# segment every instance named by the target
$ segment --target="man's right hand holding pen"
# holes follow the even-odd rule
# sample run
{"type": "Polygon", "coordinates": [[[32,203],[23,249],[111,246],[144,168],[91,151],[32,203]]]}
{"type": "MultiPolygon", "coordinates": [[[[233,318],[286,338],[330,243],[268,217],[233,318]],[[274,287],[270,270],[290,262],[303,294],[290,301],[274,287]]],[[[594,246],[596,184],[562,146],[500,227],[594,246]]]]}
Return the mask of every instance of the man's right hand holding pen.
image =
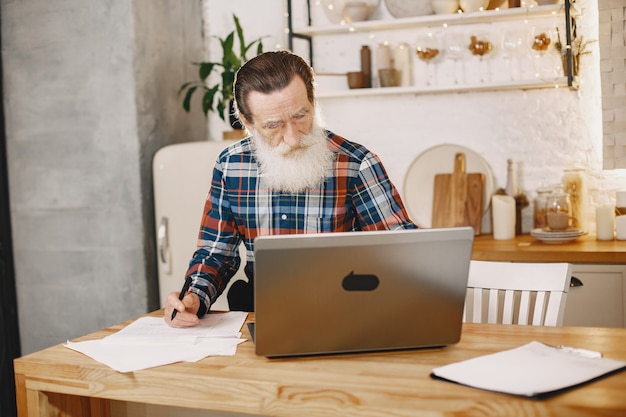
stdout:
{"type": "Polygon", "coordinates": [[[200,306],[199,297],[195,294],[188,291],[191,283],[191,278],[187,277],[182,289],[180,292],[173,292],[168,295],[164,311],[164,319],[169,326],[179,328],[195,326],[199,323],[199,319],[197,313],[200,306]]]}

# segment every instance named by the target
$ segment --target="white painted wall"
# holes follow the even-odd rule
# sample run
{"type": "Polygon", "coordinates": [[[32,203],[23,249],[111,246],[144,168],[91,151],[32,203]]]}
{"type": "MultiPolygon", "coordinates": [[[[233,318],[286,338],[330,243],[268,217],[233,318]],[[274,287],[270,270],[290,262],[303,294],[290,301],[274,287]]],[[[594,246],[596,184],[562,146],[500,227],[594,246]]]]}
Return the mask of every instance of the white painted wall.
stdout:
{"type": "MultiPolygon", "coordinates": [[[[589,217],[593,220],[594,204],[614,201],[614,190],[626,187],[626,170],[602,170],[602,121],[598,54],[596,46],[592,45],[593,54],[584,57],[579,90],[559,89],[442,94],[428,95],[382,96],[374,98],[324,98],[319,101],[329,129],[352,140],[362,143],[381,156],[393,181],[402,190],[405,174],[412,161],[422,152],[432,146],[444,143],[463,145],[481,154],[491,166],[497,187],[504,187],[506,180],[507,158],[513,158],[519,166],[519,184],[531,199],[536,195],[535,190],[542,185],[560,181],[563,169],[572,164],[582,164],[587,167],[590,198],[589,217]]],[[[279,47],[284,47],[287,41],[281,41],[286,23],[282,17],[286,3],[273,0],[241,0],[231,3],[214,0],[205,0],[205,16],[210,34],[223,35],[230,30],[230,21],[224,17],[236,12],[250,37],[269,34],[279,47]]],[[[412,43],[415,32],[374,33],[374,38],[343,36],[324,37],[316,40],[314,61],[316,73],[358,70],[359,50],[362,44],[368,43],[372,47],[382,41],[396,42],[403,39],[412,43]]],[[[587,39],[598,39],[596,0],[580,0],[576,2],[583,13],[578,21],[579,29],[587,39]]],[[[319,1],[312,0],[314,23],[327,24],[319,1]]],[[[209,130],[211,139],[220,138],[225,126],[210,118],[209,130]]],[[[293,14],[297,24],[304,14],[304,0],[294,0],[293,14]]],[[[524,211],[524,230],[529,231],[532,226],[532,207],[524,211]]],[[[494,77],[502,77],[502,60],[499,65],[495,56],[493,65],[494,77]]],[[[390,18],[382,0],[375,18],[390,18]]],[[[450,77],[450,63],[446,63],[441,70],[441,78],[450,77]]],[[[475,73],[477,62],[469,63],[466,68],[468,74],[475,73]]],[[[414,76],[419,81],[419,64],[415,58],[414,76]]],[[[503,27],[495,25],[494,32],[500,31],[503,27]]],[[[591,231],[596,226],[590,221],[591,231]]]]}

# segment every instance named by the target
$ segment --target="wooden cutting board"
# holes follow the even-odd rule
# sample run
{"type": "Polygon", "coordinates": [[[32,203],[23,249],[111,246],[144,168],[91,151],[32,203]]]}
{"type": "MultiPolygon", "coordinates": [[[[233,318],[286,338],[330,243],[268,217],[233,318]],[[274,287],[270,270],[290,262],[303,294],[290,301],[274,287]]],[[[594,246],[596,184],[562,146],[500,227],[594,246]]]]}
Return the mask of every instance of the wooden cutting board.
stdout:
{"type": "Polygon", "coordinates": [[[454,161],[454,170],[452,174],[436,174],[434,180],[434,192],[432,218],[432,228],[443,227],[472,226],[478,236],[481,232],[481,223],[483,211],[483,199],[484,177],[483,173],[465,173],[465,153],[456,153],[454,161]]]}

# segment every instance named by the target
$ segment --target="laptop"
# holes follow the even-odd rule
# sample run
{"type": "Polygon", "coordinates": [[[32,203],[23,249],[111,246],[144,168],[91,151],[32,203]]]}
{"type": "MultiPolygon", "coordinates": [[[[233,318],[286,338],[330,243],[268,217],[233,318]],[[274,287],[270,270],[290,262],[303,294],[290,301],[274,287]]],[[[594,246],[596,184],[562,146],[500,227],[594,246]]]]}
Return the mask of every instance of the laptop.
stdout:
{"type": "Polygon", "coordinates": [[[255,322],[251,329],[256,355],[272,357],[327,354],[438,347],[456,343],[460,340],[463,313],[474,232],[472,227],[450,228],[264,236],[255,239],[255,322]]]}

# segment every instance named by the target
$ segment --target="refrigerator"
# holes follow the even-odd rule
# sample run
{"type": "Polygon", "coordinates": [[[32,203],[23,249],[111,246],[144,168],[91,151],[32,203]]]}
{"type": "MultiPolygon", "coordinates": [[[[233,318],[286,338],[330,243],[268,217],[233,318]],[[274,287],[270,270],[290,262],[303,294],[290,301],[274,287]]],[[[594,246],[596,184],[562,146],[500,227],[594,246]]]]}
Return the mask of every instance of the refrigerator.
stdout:
{"type": "MultiPolygon", "coordinates": [[[[158,275],[160,307],[163,307],[168,294],[181,289],[189,262],[197,246],[197,240],[204,204],[208,193],[215,161],[220,151],[233,142],[229,141],[201,141],[168,145],[158,150],[153,159],[153,173],[155,224],[155,231],[157,243],[158,275]]],[[[245,249],[242,244],[240,251],[242,258],[242,265],[236,275],[231,280],[228,287],[211,308],[215,310],[229,310],[226,295],[231,284],[239,279],[247,280],[242,268],[245,263],[245,249]]]]}

